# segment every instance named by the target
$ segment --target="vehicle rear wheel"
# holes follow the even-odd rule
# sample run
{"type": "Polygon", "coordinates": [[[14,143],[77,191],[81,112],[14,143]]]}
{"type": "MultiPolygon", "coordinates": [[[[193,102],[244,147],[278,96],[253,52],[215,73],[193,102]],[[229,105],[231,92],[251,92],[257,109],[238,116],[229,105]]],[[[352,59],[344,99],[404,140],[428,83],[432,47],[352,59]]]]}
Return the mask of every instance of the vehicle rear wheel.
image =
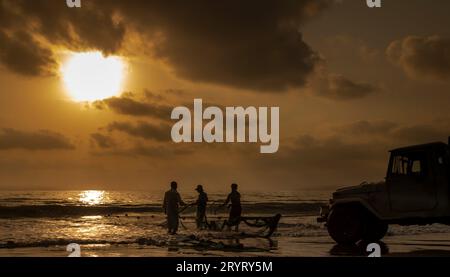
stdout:
{"type": "Polygon", "coordinates": [[[361,211],[357,207],[347,206],[337,206],[332,209],[328,217],[327,224],[327,228],[330,235],[338,244],[354,244],[362,239],[364,231],[364,219],[361,211]]]}
{"type": "Polygon", "coordinates": [[[371,215],[370,215],[368,219],[366,220],[365,229],[363,235],[363,240],[370,242],[376,242],[381,240],[386,234],[388,230],[388,224],[385,223],[381,221],[377,218],[371,215]]]}

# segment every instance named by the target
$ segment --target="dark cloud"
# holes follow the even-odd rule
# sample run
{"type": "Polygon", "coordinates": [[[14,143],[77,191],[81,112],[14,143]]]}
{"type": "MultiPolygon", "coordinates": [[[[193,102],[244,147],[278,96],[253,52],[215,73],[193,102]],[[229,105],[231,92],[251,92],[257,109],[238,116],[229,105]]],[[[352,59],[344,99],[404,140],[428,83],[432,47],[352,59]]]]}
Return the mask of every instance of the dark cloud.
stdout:
{"type": "Polygon", "coordinates": [[[364,83],[355,82],[341,75],[331,74],[318,74],[311,83],[311,87],[314,93],[320,96],[332,99],[341,101],[357,99],[363,98],[374,93],[379,89],[375,86],[370,84],[364,83]]]}
{"type": "Polygon", "coordinates": [[[107,130],[111,132],[114,131],[119,131],[135,137],[141,138],[149,140],[153,140],[162,142],[166,142],[171,140],[170,136],[171,132],[171,126],[166,124],[161,124],[157,125],[144,122],[139,122],[134,124],[127,122],[112,122],[107,126],[107,130]]]}
{"type": "Polygon", "coordinates": [[[103,149],[106,149],[114,147],[116,145],[114,140],[110,137],[106,135],[104,135],[100,133],[93,133],[92,135],[91,133],[91,138],[95,145],[103,149]]]}
{"type": "Polygon", "coordinates": [[[48,43],[58,46],[62,46],[72,50],[82,50],[97,49],[107,54],[113,53],[119,50],[125,34],[124,26],[113,20],[111,12],[104,8],[95,8],[87,6],[82,9],[67,9],[65,1],[53,0],[36,0],[32,1],[20,0],[15,1],[7,0],[0,0],[0,62],[12,71],[21,74],[31,76],[45,75],[49,73],[55,74],[56,62],[53,55],[51,46],[41,44],[35,39],[34,35],[41,37],[48,43]]]}
{"type": "Polygon", "coordinates": [[[143,117],[151,117],[157,119],[166,121],[170,121],[170,115],[173,108],[168,106],[159,104],[142,101],[134,99],[126,95],[121,97],[115,97],[95,102],[94,106],[99,109],[103,109],[105,106],[109,108],[118,114],[134,116],[143,117]]]}
{"type": "Polygon", "coordinates": [[[316,15],[326,8],[331,1],[323,0],[316,1],[308,0],[293,1],[194,1],[186,5],[184,1],[167,2],[163,1],[116,1],[118,10],[129,20],[152,39],[154,56],[167,62],[178,76],[195,81],[208,82],[243,88],[262,90],[283,90],[289,87],[295,87],[304,85],[306,78],[313,70],[319,58],[317,54],[305,43],[299,30],[300,26],[307,20],[316,15]]]}
{"type": "Polygon", "coordinates": [[[186,147],[175,147],[167,146],[163,147],[159,146],[150,146],[136,145],[135,147],[131,149],[131,153],[137,155],[154,157],[154,156],[158,157],[165,156],[170,156],[177,155],[175,156],[191,154],[193,150],[191,150],[186,147]]]}
{"type": "Polygon", "coordinates": [[[185,147],[181,147],[177,146],[178,147],[168,146],[156,146],[136,144],[128,148],[110,150],[106,151],[98,152],[93,152],[94,155],[99,156],[112,156],[135,157],[162,158],[174,157],[186,155],[190,154],[194,151],[185,147]]]}
{"type": "Polygon", "coordinates": [[[369,161],[383,156],[384,153],[379,153],[379,147],[374,148],[372,144],[358,143],[353,143],[345,142],[341,137],[333,137],[325,139],[317,139],[309,135],[299,136],[291,148],[288,157],[298,160],[295,164],[299,165],[300,164],[311,166],[320,167],[327,166],[337,168],[342,167],[342,163],[348,164],[351,163],[369,161]]]}
{"type": "Polygon", "coordinates": [[[450,133],[450,123],[446,120],[436,120],[428,123],[410,124],[412,125],[395,123],[390,121],[361,121],[337,127],[336,130],[339,135],[348,135],[353,136],[354,139],[359,139],[364,135],[372,141],[380,139],[383,139],[383,144],[392,147],[396,147],[405,145],[427,143],[437,141],[446,141],[450,133]]]}
{"type": "Polygon", "coordinates": [[[293,183],[300,187],[304,187],[311,188],[315,187],[321,189],[329,187],[355,185],[365,181],[376,181],[380,180],[384,177],[389,149],[385,146],[380,144],[375,141],[365,142],[350,142],[339,136],[335,136],[326,138],[321,138],[310,135],[300,135],[292,142],[285,142],[284,145],[276,155],[258,156],[254,156],[253,160],[246,162],[254,170],[264,172],[273,178],[278,179],[278,182],[286,182],[293,183]]]}
{"type": "Polygon", "coordinates": [[[287,182],[292,182],[293,178],[298,178],[298,184],[304,187],[317,186],[321,188],[329,186],[339,186],[357,184],[363,181],[375,181],[382,180],[386,172],[389,150],[400,147],[438,141],[446,141],[450,131],[450,125],[448,120],[444,122],[433,121],[427,124],[406,125],[387,121],[360,121],[342,126],[336,129],[336,134],[328,137],[308,135],[297,136],[294,140],[281,142],[283,146],[276,155],[256,155],[250,149],[246,148],[242,151],[247,153],[245,163],[254,170],[270,173],[281,181],[285,178],[287,182]]]}
{"type": "MultiPolygon", "coordinates": [[[[95,2],[99,4],[103,1],[84,1],[82,9],[71,9],[67,8],[66,1],[52,0],[35,0],[31,1],[23,0],[15,1],[15,7],[20,10],[22,16],[22,20],[34,21],[38,23],[37,31],[51,43],[63,45],[71,49],[98,49],[107,54],[113,53],[119,50],[123,41],[125,33],[125,26],[120,22],[114,19],[108,3],[105,3],[101,6],[89,2],[95,2]]],[[[2,1],[12,2],[7,0],[2,1]]]]}
{"type": "Polygon", "coordinates": [[[306,80],[320,59],[314,50],[305,42],[299,29],[308,20],[316,16],[333,2],[332,0],[291,0],[209,1],[200,0],[188,2],[182,1],[97,0],[85,1],[82,9],[68,9],[65,5],[65,1],[55,0],[14,1],[1,0],[0,13],[5,13],[13,10],[18,11],[17,22],[26,22],[17,25],[41,36],[51,43],[75,50],[98,49],[106,54],[121,52],[126,32],[138,33],[143,39],[145,48],[150,50],[154,58],[165,61],[179,77],[194,81],[213,83],[242,88],[270,91],[278,91],[293,87],[303,86],[306,80]]]}
{"type": "Polygon", "coordinates": [[[7,68],[13,71],[24,75],[31,76],[50,74],[55,64],[51,51],[43,47],[25,31],[19,31],[15,32],[10,35],[0,30],[0,62],[7,68]]]}
{"type": "Polygon", "coordinates": [[[153,91],[146,89],[145,88],[143,94],[146,100],[154,102],[160,102],[166,100],[166,98],[161,94],[156,93],[153,91]]]}
{"type": "Polygon", "coordinates": [[[374,135],[387,134],[391,132],[395,128],[399,125],[398,124],[390,121],[373,121],[361,120],[363,121],[358,121],[350,124],[338,127],[337,131],[341,133],[347,133],[353,135],[374,135]]]}
{"type": "Polygon", "coordinates": [[[12,24],[14,17],[14,16],[11,11],[7,9],[6,4],[7,4],[6,1],[2,1],[4,0],[0,1],[0,28],[4,27],[8,27],[12,24]]]}
{"type": "Polygon", "coordinates": [[[447,125],[447,127],[442,126],[438,126],[423,124],[419,124],[415,125],[409,126],[404,126],[393,131],[392,134],[393,137],[412,144],[426,143],[438,141],[447,141],[447,139],[450,135],[450,125],[447,125]]]}
{"type": "Polygon", "coordinates": [[[409,36],[402,39],[392,42],[387,49],[386,53],[390,61],[399,66],[410,76],[414,78],[423,79],[445,80],[446,81],[450,80],[450,39],[437,36],[424,37],[414,36],[409,36]]]}
{"type": "Polygon", "coordinates": [[[75,148],[73,144],[65,137],[61,134],[45,130],[34,132],[28,132],[7,128],[2,128],[0,131],[0,150],[20,149],[31,150],[70,150],[75,148]]]}

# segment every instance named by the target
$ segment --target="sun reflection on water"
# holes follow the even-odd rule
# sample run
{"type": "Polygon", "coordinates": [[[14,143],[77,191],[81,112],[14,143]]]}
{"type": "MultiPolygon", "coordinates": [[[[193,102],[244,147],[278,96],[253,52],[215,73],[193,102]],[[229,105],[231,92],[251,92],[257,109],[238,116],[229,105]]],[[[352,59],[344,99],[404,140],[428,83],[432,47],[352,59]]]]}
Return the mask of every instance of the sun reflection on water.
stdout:
{"type": "Polygon", "coordinates": [[[97,205],[102,203],[104,198],[105,193],[104,191],[92,190],[87,190],[89,191],[84,191],[79,194],[79,199],[83,204],[90,205],[97,205]]]}

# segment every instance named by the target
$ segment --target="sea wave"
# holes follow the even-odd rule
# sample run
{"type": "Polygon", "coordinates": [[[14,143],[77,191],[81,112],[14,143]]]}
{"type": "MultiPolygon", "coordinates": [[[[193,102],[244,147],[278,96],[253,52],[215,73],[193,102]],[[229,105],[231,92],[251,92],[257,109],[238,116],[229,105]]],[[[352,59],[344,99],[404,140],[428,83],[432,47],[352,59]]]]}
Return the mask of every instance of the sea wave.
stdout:
{"type": "MultiPolygon", "coordinates": [[[[91,206],[69,205],[58,205],[52,204],[50,205],[30,205],[8,206],[0,206],[0,218],[7,218],[11,219],[18,218],[48,218],[69,217],[92,216],[103,216],[123,214],[162,213],[162,207],[156,204],[144,205],[95,205],[91,206]]],[[[322,203],[318,202],[304,203],[259,203],[243,204],[243,212],[249,214],[275,214],[279,213],[284,215],[301,213],[306,214],[316,214],[319,210],[322,203]]],[[[183,212],[187,214],[195,212],[195,207],[190,207],[183,212]]],[[[226,212],[225,208],[219,212],[226,212]]],[[[212,210],[214,206],[209,209],[212,210]]]]}
{"type": "Polygon", "coordinates": [[[123,206],[91,206],[69,205],[22,205],[18,206],[0,206],[0,218],[25,218],[29,217],[33,218],[37,218],[41,217],[46,218],[69,217],[94,216],[104,216],[118,214],[145,213],[156,213],[162,211],[161,207],[155,205],[141,206],[133,206],[129,205],[123,206]]]}
{"type": "Polygon", "coordinates": [[[94,240],[96,239],[88,240],[78,240],[58,239],[53,240],[44,240],[28,242],[19,242],[9,241],[5,243],[0,243],[0,249],[7,249],[24,248],[43,247],[66,246],[70,244],[75,243],[80,245],[111,244],[126,244],[133,243],[133,241],[122,241],[122,242],[103,240],[94,240]]]}
{"type": "MultiPolygon", "coordinates": [[[[94,239],[72,240],[65,239],[41,240],[26,242],[19,242],[9,241],[5,243],[0,243],[0,249],[34,248],[61,247],[65,247],[71,244],[77,244],[81,246],[92,245],[126,245],[137,244],[143,246],[172,247],[193,248],[197,248],[213,250],[218,250],[249,251],[254,250],[259,251],[271,249],[266,249],[251,247],[245,247],[243,244],[231,242],[230,241],[226,242],[221,241],[222,237],[208,237],[192,235],[177,235],[176,238],[167,236],[142,237],[134,239],[124,240],[112,240],[94,239]]],[[[229,238],[236,238],[233,236],[229,238]]]]}

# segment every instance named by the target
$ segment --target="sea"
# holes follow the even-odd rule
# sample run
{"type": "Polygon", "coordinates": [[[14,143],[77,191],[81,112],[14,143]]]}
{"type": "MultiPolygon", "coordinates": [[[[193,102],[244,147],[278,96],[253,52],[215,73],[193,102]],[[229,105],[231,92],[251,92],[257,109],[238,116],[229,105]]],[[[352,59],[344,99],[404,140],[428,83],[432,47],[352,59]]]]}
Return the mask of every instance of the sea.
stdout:
{"type": "MultiPolygon", "coordinates": [[[[271,217],[277,214],[283,215],[276,231],[269,240],[261,237],[264,227],[253,227],[242,224],[237,233],[233,230],[218,231],[212,230],[197,230],[195,223],[195,208],[188,208],[181,213],[179,233],[173,237],[167,233],[162,205],[163,191],[120,191],[87,190],[83,191],[0,191],[0,256],[68,256],[67,246],[75,244],[81,248],[81,255],[90,256],[226,256],[244,255],[269,256],[273,255],[292,256],[303,253],[301,247],[293,245],[297,238],[309,238],[315,240],[330,242],[326,227],[316,221],[321,206],[327,203],[331,195],[332,191],[282,191],[266,193],[256,192],[242,192],[243,216],[254,217],[271,217]]],[[[434,225],[417,227],[393,226],[389,231],[389,236],[413,235],[418,233],[435,234],[450,234],[450,227],[443,225],[434,225]]],[[[227,208],[219,208],[226,198],[226,192],[208,194],[210,201],[207,211],[208,221],[220,225],[227,217],[227,208]]],[[[196,201],[196,192],[181,192],[182,198],[188,204],[196,201]]]]}

